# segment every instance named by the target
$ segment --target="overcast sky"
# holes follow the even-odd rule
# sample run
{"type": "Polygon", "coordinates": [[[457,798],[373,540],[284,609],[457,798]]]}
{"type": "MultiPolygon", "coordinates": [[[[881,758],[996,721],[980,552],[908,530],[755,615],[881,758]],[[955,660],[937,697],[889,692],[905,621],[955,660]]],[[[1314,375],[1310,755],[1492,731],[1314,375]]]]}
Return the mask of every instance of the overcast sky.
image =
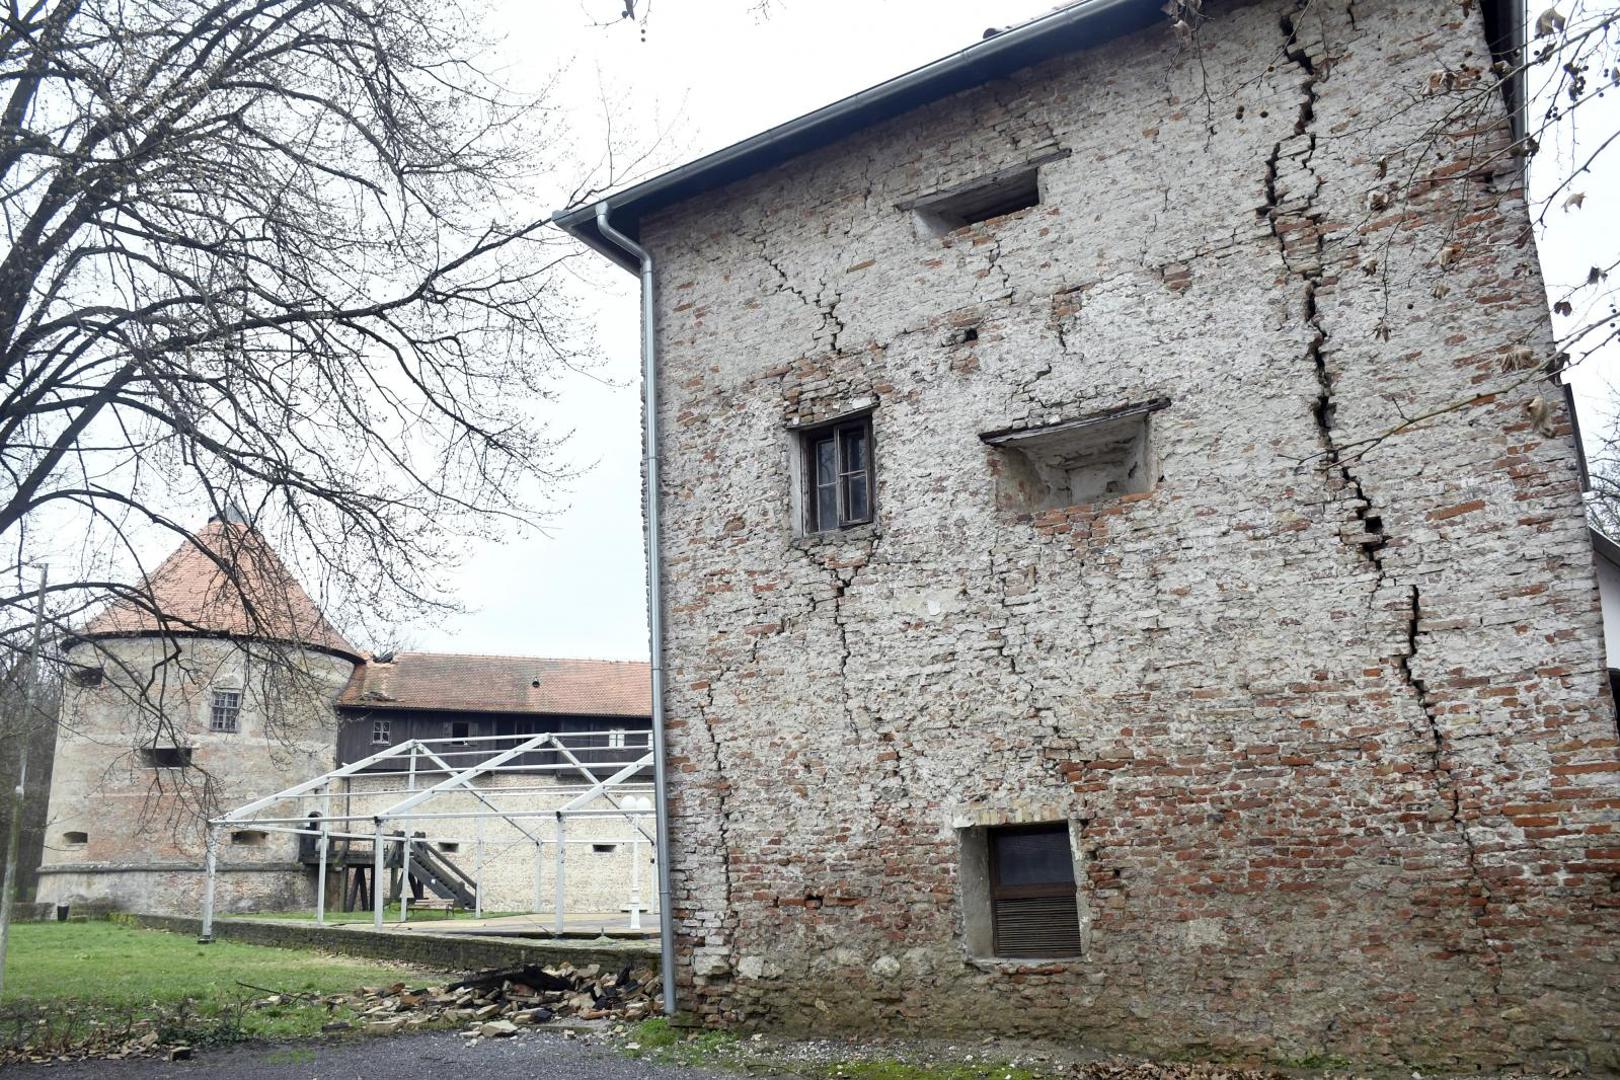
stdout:
{"type": "MultiPolygon", "coordinates": [[[[654,0],[644,42],[639,25],[612,20],[623,0],[506,0],[495,5],[493,29],[506,37],[504,78],[519,87],[535,88],[566,64],[565,100],[577,117],[599,113],[598,88],[605,86],[635,130],[618,134],[645,138],[675,122],[660,159],[667,165],[699,156],[980,40],[986,27],[1018,22],[1056,7],[1056,0],[993,3],[942,0],[785,0],[764,19],[753,14],[751,0],[654,0]]],[[[594,464],[547,536],[532,536],[481,547],[450,584],[473,613],[405,631],[404,641],[423,649],[528,655],[645,658],[647,650],[640,498],[638,309],[633,277],[597,259],[601,301],[592,312],[616,388],[583,377],[569,380],[558,420],[573,431],[569,454],[576,464],[594,464]]],[[[598,124],[575,119],[576,137],[585,145],[599,135],[598,124]]]]}
{"type": "MultiPolygon", "coordinates": [[[[654,0],[645,41],[637,24],[612,21],[623,0],[494,0],[492,31],[506,39],[499,62],[509,83],[533,89],[566,64],[562,101],[575,116],[575,136],[587,154],[599,136],[597,89],[604,86],[631,128],[616,133],[640,138],[674,123],[660,161],[666,166],[713,150],[979,40],[986,26],[1013,24],[1053,8],[1057,0],[974,2],[955,0],[778,0],[767,19],[751,13],[751,0],[654,0]]],[[[573,429],[570,458],[592,469],[571,494],[550,535],[515,538],[475,550],[450,585],[473,612],[432,626],[408,627],[403,640],[425,650],[642,659],[647,654],[640,499],[637,309],[633,277],[602,265],[590,270],[599,299],[585,315],[593,320],[609,362],[602,374],[617,386],[576,377],[568,383],[558,421],[573,429]]],[[[1560,234],[1542,241],[1550,278],[1569,282],[1584,276],[1600,243],[1611,259],[1620,220],[1595,196],[1580,213],[1559,215],[1560,234]]],[[[1587,407],[1605,399],[1608,371],[1591,364],[1577,382],[1587,407]]],[[[1595,177],[1581,187],[1591,192],[1620,190],[1620,184],[1595,177]]]]}

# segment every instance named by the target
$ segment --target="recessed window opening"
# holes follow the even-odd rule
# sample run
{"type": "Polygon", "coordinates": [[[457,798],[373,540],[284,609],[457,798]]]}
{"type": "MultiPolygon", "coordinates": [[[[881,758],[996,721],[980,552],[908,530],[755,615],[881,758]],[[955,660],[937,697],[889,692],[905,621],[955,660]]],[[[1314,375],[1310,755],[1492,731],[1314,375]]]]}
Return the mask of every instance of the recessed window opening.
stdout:
{"type": "Polygon", "coordinates": [[[470,722],[466,721],[451,721],[451,739],[457,743],[464,743],[469,739],[471,729],[470,722]]]}
{"type": "Polygon", "coordinates": [[[988,845],[994,954],[999,957],[1036,959],[1075,956],[1082,952],[1073,858],[1068,824],[1008,827],[988,830],[988,845]]]}
{"type": "Polygon", "coordinates": [[[84,688],[95,688],[103,685],[105,677],[104,667],[96,666],[94,667],[78,667],[73,669],[69,677],[71,682],[77,687],[84,688]]]}
{"type": "Polygon", "coordinates": [[[969,226],[993,220],[1040,204],[1038,168],[1029,168],[919,205],[916,210],[919,221],[930,234],[938,236],[969,226]]]}
{"type": "Polygon", "coordinates": [[[227,733],[234,733],[238,731],[239,716],[241,703],[241,692],[236,690],[214,690],[212,698],[210,721],[210,730],[214,732],[227,733]]]}
{"type": "Polygon", "coordinates": [[[606,843],[592,843],[592,849],[593,853],[600,854],[611,854],[616,852],[618,848],[618,844],[606,843]]]}
{"type": "Polygon", "coordinates": [[[831,532],[871,522],[873,518],[873,473],[871,416],[865,415],[801,432],[805,482],[805,532],[810,533],[831,532]]]}
{"type": "Polygon", "coordinates": [[[67,831],[62,834],[62,838],[65,845],[72,847],[79,847],[86,846],[88,842],[88,836],[87,832],[81,831],[67,831]]]}
{"type": "Polygon", "coordinates": [[[457,853],[460,849],[460,842],[440,842],[437,846],[439,851],[446,853],[457,853]]]}
{"type": "Polygon", "coordinates": [[[185,768],[190,766],[192,761],[192,748],[172,747],[143,747],[138,750],[138,755],[142,765],[149,768],[185,768]]]}
{"type": "Polygon", "coordinates": [[[269,834],[263,831],[253,830],[232,831],[230,838],[231,845],[240,846],[263,846],[268,842],[269,834]]]}
{"type": "Polygon", "coordinates": [[[391,744],[391,721],[386,719],[372,721],[371,744],[385,746],[391,744]]]}
{"type": "Polygon", "coordinates": [[[1150,416],[1170,403],[1159,399],[1071,420],[1060,421],[1035,428],[982,435],[983,441],[1003,452],[997,470],[997,501],[1000,508],[1031,512],[1096,502],[1151,491],[1158,480],[1158,467],[1151,440],[1150,416]]]}

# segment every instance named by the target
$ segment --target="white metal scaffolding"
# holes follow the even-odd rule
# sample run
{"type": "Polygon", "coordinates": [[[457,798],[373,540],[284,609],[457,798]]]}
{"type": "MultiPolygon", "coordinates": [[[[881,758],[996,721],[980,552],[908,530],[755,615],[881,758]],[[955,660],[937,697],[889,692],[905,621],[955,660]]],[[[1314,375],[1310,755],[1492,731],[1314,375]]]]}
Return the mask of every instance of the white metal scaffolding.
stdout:
{"type": "Polygon", "coordinates": [[[502,820],[520,835],[492,857],[499,858],[517,844],[534,846],[534,912],[546,910],[541,893],[546,846],[551,846],[554,891],[550,907],[554,933],[563,934],[566,910],[566,851],[570,844],[628,843],[630,847],[629,919],[632,930],[641,928],[641,843],[650,844],[661,867],[666,853],[659,849],[655,807],[644,794],[654,789],[651,780],[637,780],[655,766],[650,733],[616,733],[617,745],[602,747],[602,731],[410,740],[239,807],[208,822],[201,940],[212,939],[218,848],[226,829],[292,834],[315,847],[317,923],[326,923],[326,886],[333,840],[345,841],[345,859],[353,859],[353,843],[369,844],[373,926],[384,927],[384,869],[400,870],[400,922],[408,918],[415,858],[438,862],[426,845],[472,843],[475,858],[473,875],[451,866],[462,877],[477,916],[483,913],[483,870],[489,863],[485,822],[502,820]],[[570,839],[566,829],[571,818],[620,817],[631,827],[628,837],[570,839]],[[333,813],[333,801],[338,796],[389,801],[380,811],[333,813]],[[518,775],[537,777],[535,785],[475,785],[481,779],[518,775]],[[475,809],[435,809],[456,795],[473,797],[475,809]],[[536,827],[548,818],[554,822],[549,836],[536,827]],[[354,780],[363,778],[371,787],[352,789],[354,780]]]}

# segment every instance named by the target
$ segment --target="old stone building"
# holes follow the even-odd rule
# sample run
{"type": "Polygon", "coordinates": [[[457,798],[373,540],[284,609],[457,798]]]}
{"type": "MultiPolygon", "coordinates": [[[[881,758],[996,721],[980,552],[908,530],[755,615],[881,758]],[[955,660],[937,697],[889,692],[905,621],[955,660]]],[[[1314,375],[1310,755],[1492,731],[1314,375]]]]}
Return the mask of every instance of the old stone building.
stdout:
{"type": "MultiPolygon", "coordinates": [[[[600,760],[619,760],[647,743],[647,664],[411,652],[376,658],[355,648],[331,625],[258,532],[241,523],[215,520],[161,564],[144,589],[95,617],[65,649],[70,672],[63,693],[37,898],[41,904],[197,914],[204,884],[205,818],[413,739],[451,740],[443,752],[455,756],[457,739],[557,731],[572,733],[576,745],[601,746],[600,760]]],[[[216,910],[232,912],[309,908],[315,901],[317,869],[298,835],[244,825],[221,835],[216,910]]],[[[623,822],[603,819],[576,826],[572,840],[584,848],[568,865],[569,910],[615,912],[629,896],[632,858],[651,859],[650,845],[623,844],[623,822]]],[[[514,847],[515,829],[496,821],[467,848],[488,910],[530,910],[536,888],[530,846],[514,847]]],[[[364,769],[343,781],[326,810],[366,815],[400,800],[403,778],[364,769]]],[[[520,789],[503,802],[512,810],[546,806],[546,791],[568,781],[562,774],[485,777],[483,786],[520,789]]],[[[341,905],[344,881],[335,868],[327,890],[334,910],[341,905]]],[[[453,839],[436,845],[445,858],[462,859],[453,839]]],[[[423,786],[442,779],[425,761],[418,777],[423,786]]]]}
{"type": "Polygon", "coordinates": [[[597,203],[558,214],[559,223],[654,287],[659,544],[674,898],[682,1005],[714,1020],[1040,1034],[1111,1047],[1430,1065],[1554,1060],[1615,1067],[1619,769],[1593,565],[1562,391],[1536,369],[1553,351],[1509,105],[1483,74],[1522,34],[1516,4],[1419,0],[1209,2],[1192,40],[1173,32],[1158,2],[1083,1],[597,203]]]}

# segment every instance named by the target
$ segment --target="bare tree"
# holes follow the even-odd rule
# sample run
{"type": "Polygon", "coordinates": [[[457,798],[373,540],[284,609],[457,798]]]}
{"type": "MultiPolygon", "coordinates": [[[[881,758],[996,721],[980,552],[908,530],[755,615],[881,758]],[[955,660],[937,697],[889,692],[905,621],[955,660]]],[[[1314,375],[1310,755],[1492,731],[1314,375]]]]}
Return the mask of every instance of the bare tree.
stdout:
{"type": "MultiPolygon", "coordinates": [[[[341,622],[381,624],[446,603],[433,578],[465,537],[543,519],[551,490],[566,474],[532,405],[552,395],[559,370],[590,359],[568,320],[571,246],[543,226],[526,186],[562,138],[544,102],[512,101],[476,67],[475,20],[456,3],[415,4],[404,0],[10,0],[0,17],[0,443],[0,545],[11,555],[0,594],[0,671],[26,650],[34,595],[22,567],[49,559],[51,635],[61,641],[109,603],[146,613],[176,638],[196,629],[190,614],[161,610],[151,589],[154,558],[185,542],[207,514],[245,516],[341,622]]],[[[198,544],[251,624],[239,628],[271,662],[281,628],[274,596],[252,595],[239,561],[262,557],[253,544],[198,544]]],[[[173,645],[146,670],[125,672],[120,684],[148,707],[154,740],[163,736],[162,686],[179,648],[173,645]]]]}
{"type": "MultiPolygon", "coordinates": [[[[418,5],[398,0],[190,0],[131,5],[112,0],[10,5],[0,23],[0,69],[7,89],[0,126],[0,207],[8,231],[0,269],[0,465],[9,483],[0,504],[0,541],[24,559],[48,552],[86,572],[53,575],[53,612],[65,623],[114,596],[139,604],[141,588],[98,575],[169,547],[196,525],[168,508],[241,509],[282,550],[314,555],[303,567],[329,596],[420,607],[436,602],[429,575],[455,534],[499,521],[533,521],[544,504],[542,483],[558,477],[555,444],[524,407],[549,393],[557,366],[578,360],[557,268],[570,249],[521,213],[527,202],[517,181],[534,172],[547,137],[472,66],[467,15],[452,4],[418,5]]],[[[14,650],[30,597],[21,587],[4,596],[0,647],[14,650]]]]}

